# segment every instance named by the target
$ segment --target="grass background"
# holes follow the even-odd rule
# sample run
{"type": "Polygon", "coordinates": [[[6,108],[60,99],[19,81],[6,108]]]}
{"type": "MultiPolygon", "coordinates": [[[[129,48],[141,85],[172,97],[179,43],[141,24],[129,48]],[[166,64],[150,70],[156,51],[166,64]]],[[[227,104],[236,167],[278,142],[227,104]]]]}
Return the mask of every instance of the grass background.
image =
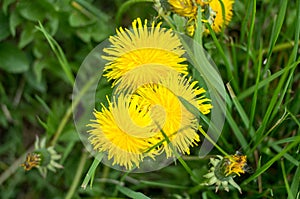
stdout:
{"type": "Polygon", "coordinates": [[[299,198],[300,171],[299,166],[300,157],[299,112],[300,106],[299,77],[299,60],[300,1],[236,1],[234,5],[234,15],[232,21],[223,34],[210,36],[203,38],[203,45],[216,64],[226,85],[229,98],[226,121],[222,134],[217,144],[228,153],[233,154],[239,149],[248,156],[248,163],[255,171],[234,179],[242,188],[244,194],[239,194],[237,190],[214,192],[214,187],[204,187],[199,185],[208,169],[209,157],[221,153],[215,149],[204,159],[197,158],[197,148],[194,148],[191,156],[183,156],[183,160],[193,172],[193,178],[179,162],[158,171],[140,174],[126,174],[100,164],[96,169],[92,190],[88,187],[84,190],[80,186],[93,161],[93,157],[86,152],[73,125],[71,107],[71,99],[74,77],[86,55],[99,43],[115,33],[115,28],[120,25],[128,26],[134,18],[139,17],[154,20],[157,15],[151,2],[126,1],[120,0],[107,1],[61,0],[0,0],[0,164],[0,198],[147,198],[287,198],[291,199],[299,198]],[[32,147],[36,136],[47,136],[47,145],[53,145],[62,156],[60,162],[65,168],[54,173],[49,172],[47,178],[43,179],[36,170],[26,172],[18,165],[25,160],[24,156],[32,147]]]}

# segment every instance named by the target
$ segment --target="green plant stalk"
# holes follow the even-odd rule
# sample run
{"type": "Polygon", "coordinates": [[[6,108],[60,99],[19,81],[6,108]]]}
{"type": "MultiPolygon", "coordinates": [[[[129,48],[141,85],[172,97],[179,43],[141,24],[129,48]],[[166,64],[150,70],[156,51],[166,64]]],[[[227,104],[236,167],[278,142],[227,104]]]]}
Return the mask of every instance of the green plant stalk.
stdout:
{"type": "Polygon", "coordinates": [[[82,0],[75,0],[73,1],[72,2],[72,3],[75,2],[77,3],[85,9],[87,10],[95,16],[100,20],[104,21],[108,21],[109,19],[109,18],[105,13],[98,9],[94,6],[89,3],[88,1],[82,0]]]}
{"type": "Polygon", "coordinates": [[[248,38],[247,47],[246,60],[244,65],[245,67],[243,82],[243,87],[242,85],[243,91],[246,87],[249,74],[249,68],[250,54],[250,50],[252,42],[252,37],[254,28],[256,12],[256,0],[252,0],[254,1],[249,1],[251,2],[250,5],[252,4],[253,5],[251,9],[252,13],[251,21],[250,24],[250,28],[248,38]]]}
{"type": "Polygon", "coordinates": [[[71,4],[72,6],[87,17],[91,19],[95,18],[94,17],[94,15],[80,4],[78,2],[74,1],[72,1],[71,4]]]}
{"type": "MultiPolygon", "coordinates": [[[[226,114],[226,119],[232,129],[234,134],[241,145],[241,147],[242,147],[244,151],[246,151],[248,147],[248,145],[247,141],[239,128],[231,114],[226,114]]],[[[229,110],[226,111],[229,112],[229,110]]]]}
{"type": "Polygon", "coordinates": [[[300,166],[298,166],[295,173],[293,177],[293,182],[292,180],[291,188],[292,196],[296,196],[298,192],[299,195],[299,191],[300,177],[300,166]]]}
{"type": "Polygon", "coordinates": [[[59,45],[50,34],[46,31],[41,22],[39,22],[39,26],[36,26],[36,29],[42,32],[47,40],[52,50],[56,56],[63,70],[67,77],[69,83],[73,86],[75,80],[68,62],[65,56],[63,51],[59,45]]]}
{"type": "MultiPolygon", "coordinates": [[[[104,166],[101,177],[102,179],[106,179],[109,175],[110,167],[106,166],[104,166]]],[[[105,190],[105,183],[102,183],[100,186],[100,190],[105,190]]],[[[94,179],[94,174],[92,177],[91,183],[91,185],[94,179]]]]}
{"type": "Polygon", "coordinates": [[[113,193],[112,196],[116,197],[118,193],[120,185],[125,185],[123,184],[126,178],[130,173],[130,171],[127,172],[121,177],[119,185],[116,185],[113,193]]]}
{"type": "Polygon", "coordinates": [[[58,128],[54,135],[54,136],[51,142],[51,146],[54,146],[56,143],[63,130],[71,115],[73,110],[78,104],[80,101],[80,100],[84,95],[87,91],[90,86],[95,82],[98,77],[96,76],[92,78],[86,83],[86,84],[80,92],[78,96],[78,97],[73,100],[72,106],[69,107],[66,112],[63,118],[60,123],[58,128]]]}
{"type": "Polygon", "coordinates": [[[282,29],[283,22],[285,18],[285,15],[288,1],[286,0],[282,0],[281,3],[279,13],[277,18],[276,19],[276,23],[273,24],[275,24],[273,27],[271,35],[271,41],[268,50],[267,59],[266,57],[267,62],[265,67],[264,70],[263,74],[267,73],[266,72],[269,68],[270,64],[270,60],[274,46],[275,46],[277,40],[280,33],[281,27],[282,29]]]}
{"type": "Polygon", "coordinates": [[[243,19],[241,26],[241,32],[240,43],[244,43],[246,32],[247,30],[248,32],[248,26],[247,28],[248,23],[248,19],[250,18],[251,9],[249,8],[251,4],[252,1],[245,1],[246,7],[246,11],[247,9],[246,15],[243,19]]]}
{"type": "Polygon", "coordinates": [[[262,50],[262,45],[261,43],[261,47],[258,54],[259,54],[258,62],[258,66],[256,80],[254,89],[254,93],[252,99],[250,115],[248,127],[248,131],[250,131],[250,129],[252,126],[254,119],[256,109],[257,101],[258,92],[259,88],[258,89],[259,84],[261,71],[262,63],[262,57],[263,59],[262,50]]]}
{"type": "Polygon", "coordinates": [[[237,82],[234,78],[234,76],[232,72],[231,65],[222,48],[220,43],[217,38],[216,35],[209,24],[207,23],[206,22],[206,27],[208,28],[216,46],[223,60],[224,60],[227,73],[227,74],[229,81],[231,81],[234,89],[238,94],[239,92],[239,88],[237,82]]]}
{"type": "Polygon", "coordinates": [[[225,156],[229,156],[226,152],[213,141],[206,133],[202,128],[198,128],[198,129],[203,136],[204,134],[205,138],[207,138],[221,153],[225,156]]]}
{"type": "Polygon", "coordinates": [[[63,130],[67,123],[69,119],[72,114],[72,106],[69,106],[67,110],[60,123],[57,130],[54,135],[54,136],[51,141],[50,144],[51,146],[55,146],[59,137],[63,131],[63,130]]]}
{"type": "Polygon", "coordinates": [[[284,160],[285,159],[281,159],[281,163],[282,173],[285,185],[288,195],[288,199],[292,199],[295,198],[292,193],[289,185],[288,182],[285,169],[284,160]]]}
{"type": "MultiPolygon", "coordinates": [[[[260,89],[268,84],[275,79],[283,74],[288,70],[290,70],[296,66],[300,63],[300,61],[297,61],[291,65],[287,67],[286,67],[270,76],[263,80],[259,82],[257,88],[260,89]]],[[[253,85],[246,90],[239,94],[237,98],[238,98],[239,102],[240,101],[255,92],[256,88],[256,85],[253,85]]]]}
{"type": "MultiPolygon", "coordinates": [[[[81,185],[82,188],[85,189],[86,189],[87,186],[91,179],[95,174],[95,172],[104,155],[104,154],[101,153],[99,154],[95,157],[93,162],[88,171],[81,185]]],[[[90,185],[90,188],[92,188],[92,182],[90,185]]]]}
{"type": "Polygon", "coordinates": [[[29,152],[33,151],[34,147],[35,146],[32,146],[16,160],[2,173],[1,172],[0,179],[0,185],[1,185],[13,174],[15,174],[17,169],[19,169],[21,164],[24,160],[29,152]]]}
{"type": "MultiPolygon", "coordinates": [[[[296,166],[296,167],[299,166],[299,161],[297,160],[292,156],[288,153],[287,153],[283,155],[284,158],[288,160],[288,161],[296,166]]],[[[282,148],[276,144],[275,144],[272,142],[271,142],[267,145],[274,149],[274,152],[275,150],[278,154],[282,149],[282,148]]]]}
{"type": "Polygon", "coordinates": [[[236,96],[229,83],[226,84],[226,85],[229,93],[232,99],[232,101],[236,108],[246,128],[249,129],[249,134],[250,132],[251,137],[254,137],[254,128],[251,126],[249,126],[249,119],[245,111],[239,101],[238,101],[236,96]]]}
{"type": "MultiPolygon", "coordinates": [[[[277,103],[278,98],[279,94],[280,93],[284,83],[286,82],[286,79],[288,75],[288,70],[286,70],[282,77],[280,79],[278,85],[275,90],[268,107],[266,113],[264,117],[261,125],[257,131],[256,133],[257,135],[256,140],[258,140],[265,136],[263,135],[265,130],[267,126],[267,124],[269,120],[272,113],[273,112],[277,112],[278,110],[275,106],[277,103]]],[[[281,93],[281,95],[284,95],[286,93],[281,93]]]]}
{"type": "Polygon", "coordinates": [[[84,166],[87,160],[87,156],[88,156],[86,152],[83,152],[81,156],[75,176],[74,176],[72,184],[65,198],[66,199],[70,199],[72,198],[77,187],[79,183],[79,181],[81,177],[83,172],[84,166]]]}
{"type": "Polygon", "coordinates": [[[169,138],[159,125],[160,124],[156,123],[160,130],[165,139],[169,145],[175,156],[184,168],[190,175],[191,176],[195,179],[197,179],[197,175],[196,177],[195,175],[186,163],[178,153],[176,149],[174,147],[169,138]]]}
{"type": "MultiPolygon", "coordinates": [[[[294,74],[294,70],[295,72],[296,68],[297,67],[293,68],[290,74],[284,89],[284,92],[281,93],[286,93],[287,90],[292,87],[292,82],[291,84],[294,74]]],[[[296,45],[294,45],[291,56],[289,58],[288,65],[296,61],[297,56],[298,52],[298,46],[296,45]]],[[[295,36],[294,43],[299,43],[300,31],[300,24],[298,23],[296,23],[295,33],[294,38],[295,36]]],[[[297,19],[299,22],[300,18],[300,2],[297,1],[297,19]]],[[[278,101],[276,107],[279,107],[285,96],[286,95],[282,95],[278,101]]],[[[286,98],[287,99],[291,98],[290,97],[290,95],[288,92],[286,98]]],[[[275,116],[276,112],[273,112],[271,118],[272,118],[275,116]]]]}
{"type": "Polygon", "coordinates": [[[258,146],[264,139],[265,138],[280,124],[286,119],[287,115],[285,112],[282,117],[266,132],[262,137],[257,137],[256,135],[255,139],[256,137],[256,141],[254,145],[250,151],[251,151],[252,154],[254,151],[258,146]]]}
{"type": "Polygon", "coordinates": [[[152,186],[160,187],[164,187],[174,189],[187,189],[188,187],[180,185],[169,184],[157,182],[150,181],[140,180],[139,183],[152,186]]]}

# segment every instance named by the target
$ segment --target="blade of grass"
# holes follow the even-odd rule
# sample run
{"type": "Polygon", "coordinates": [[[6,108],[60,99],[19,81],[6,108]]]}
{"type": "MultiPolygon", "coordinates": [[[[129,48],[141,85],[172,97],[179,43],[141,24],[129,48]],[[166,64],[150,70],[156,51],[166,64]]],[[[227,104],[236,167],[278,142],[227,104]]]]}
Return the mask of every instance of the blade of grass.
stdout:
{"type": "Polygon", "coordinates": [[[254,128],[248,125],[250,124],[249,119],[245,111],[239,101],[238,101],[236,96],[229,83],[226,84],[226,85],[233,102],[233,103],[239,114],[244,124],[247,129],[250,129],[249,132],[252,137],[254,137],[254,128]]]}
{"type": "Polygon", "coordinates": [[[86,164],[87,156],[88,156],[86,152],[83,152],[80,159],[77,170],[73,179],[72,184],[65,198],[66,199],[70,199],[72,198],[77,187],[79,183],[79,181],[82,175],[82,171],[83,173],[85,162],[86,164]]]}
{"type": "MultiPolygon", "coordinates": [[[[234,119],[231,114],[226,114],[226,119],[231,128],[232,129],[235,136],[239,142],[241,146],[243,149],[243,151],[246,151],[248,147],[248,144],[244,136],[240,130],[234,119]]],[[[229,113],[229,110],[228,111],[229,113]]]]}
{"type": "Polygon", "coordinates": [[[263,74],[265,74],[268,69],[269,69],[272,52],[277,40],[281,30],[285,16],[287,8],[287,4],[289,2],[286,0],[282,0],[284,1],[280,1],[281,3],[279,7],[280,8],[279,13],[274,24],[273,29],[271,33],[271,36],[269,46],[269,50],[267,56],[267,62],[265,67],[264,70],[263,74]]]}
{"type": "Polygon", "coordinates": [[[53,37],[48,33],[44,27],[41,22],[39,22],[39,26],[36,26],[36,29],[42,32],[43,34],[47,40],[52,50],[56,56],[63,70],[66,75],[68,82],[72,87],[74,83],[74,77],[72,73],[71,68],[68,62],[62,49],[53,37]]]}
{"type": "Polygon", "coordinates": [[[92,189],[92,182],[91,177],[93,180],[95,173],[96,169],[99,164],[101,161],[104,155],[105,154],[101,153],[99,154],[95,157],[93,162],[88,171],[84,179],[82,184],[81,185],[82,188],[85,189],[86,189],[87,186],[90,181],[90,186],[92,189]]]}
{"type": "MultiPolygon", "coordinates": [[[[285,158],[289,161],[296,166],[299,166],[299,161],[294,158],[294,157],[287,153],[283,155],[284,157],[285,158]]],[[[277,152],[280,153],[278,152],[282,151],[282,148],[281,147],[277,145],[272,142],[271,141],[268,145],[272,148],[277,152]]]]}
{"type": "Polygon", "coordinates": [[[119,186],[117,186],[119,191],[125,195],[131,198],[138,199],[150,199],[150,198],[143,194],[144,193],[134,191],[128,188],[121,186],[117,185],[119,186]]]}
{"type": "Polygon", "coordinates": [[[251,8],[247,11],[250,12],[252,17],[251,16],[250,28],[248,37],[247,48],[246,58],[244,66],[245,66],[243,81],[243,87],[242,85],[243,91],[246,87],[249,75],[248,72],[249,68],[250,54],[250,50],[252,46],[252,37],[254,28],[256,12],[256,0],[252,0],[254,1],[249,1],[251,2],[249,6],[251,8]]]}
{"type": "MultiPolygon", "coordinates": [[[[296,171],[293,177],[293,180],[291,184],[291,194],[292,194],[291,196],[296,196],[297,194],[298,192],[299,194],[300,176],[300,167],[298,166],[296,171]]],[[[288,197],[290,198],[290,194],[288,197]]]]}
{"type": "Polygon", "coordinates": [[[247,185],[247,184],[255,179],[263,173],[267,171],[273,164],[275,162],[280,159],[283,155],[298,144],[300,143],[300,136],[296,136],[298,137],[295,137],[295,141],[292,143],[286,146],[281,152],[274,156],[274,157],[261,167],[256,170],[257,171],[242,183],[243,186],[247,185]]]}
{"type": "Polygon", "coordinates": [[[87,1],[83,0],[76,0],[72,1],[72,3],[75,2],[77,3],[87,10],[99,19],[103,21],[108,21],[109,19],[109,15],[108,15],[102,11],[98,9],[87,1]]]}
{"type": "Polygon", "coordinates": [[[285,169],[284,161],[285,160],[281,159],[281,163],[282,173],[285,185],[285,187],[287,191],[288,195],[288,199],[292,199],[295,198],[292,193],[289,185],[288,182],[285,169]]]}
{"type": "Polygon", "coordinates": [[[180,185],[168,184],[164,183],[156,182],[141,180],[138,182],[146,185],[147,185],[159,187],[163,187],[175,189],[188,189],[188,187],[180,185]]]}
{"type": "Polygon", "coordinates": [[[256,112],[256,108],[258,92],[259,88],[258,89],[260,77],[262,64],[262,56],[263,58],[262,51],[262,44],[259,46],[261,46],[258,55],[259,53],[258,64],[257,75],[256,79],[254,92],[251,105],[250,112],[250,116],[248,128],[249,132],[251,130],[250,127],[252,127],[254,119],[255,114],[256,112]]]}
{"type": "MultiPolygon", "coordinates": [[[[274,92],[266,112],[263,118],[263,120],[260,127],[259,128],[256,133],[257,137],[256,141],[257,141],[262,138],[268,123],[269,123],[272,112],[273,112],[277,113],[279,109],[276,107],[274,106],[278,103],[277,102],[280,95],[284,95],[286,94],[281,92],[283,91],[281,90],[284,85],[285,82],[286,84],[286,79],[288,75],[288,71],[287,69],[283,75],[282,75],[276,88],[274,92]]],[[[287,84],[289,83],[288,81],[287,84]]]]}
{"type": "MultiPolygon", "coordinates": [[[[292,81],[294,74],[295,69],[296,71],[296,67],[292,69],[288,78],[287,83],[284,88],[283,91],[284,89],[283,93],[286,93],[288,89],[292,89],[292,81]]],[[[288,65],[296,61],[297,56],[298,52],[298,45],[296,45],[293,48],[291,56],[289,58],[288,65]]],[[[295,34],[295,38],[294,43],[296,43],[297,44],[299,42],[300,32],[300,24],[298,23],[296,23],[295,34]]],[[[298,0],[297,3],[297,19],[300,20],[300,3],[298,0]]],[[[285,96],[286,95],[282,95],[278,101],[276,107],[279,107],[285,96]]],[[[276,112],[273,112],[271,118],[272,118],[275,116],[276,112]]],[[[287,99],[291,98],[290,97],[290,95],[288,92],[287,94],[287,99]]]]}
{"type": "Polygon", "coordinates": [[[253,152],[264,139],[265,138],[279,125],[287,118],[288,114],[286,114],[286,111],[282,116],[268,131],[262,136],[260,138],[256,137],[255,136],[256,140],[253,147],[252,147],[250,151],[251,151],[251,153],[253,152]]]}
{"type": "Polygon", "coordinates": [[[260,89],[267,85],[268,84],[272,81],[276,79],[282,75],[287,71],[292,69],[300,63],[300,61],[298,61],[286,67],[270,76],[263,80],[257,85],[259,86],[254,85],[250,87],[244,91],[240,93],[237,97],[238,100],[240,101],[255,92],[256,88],[260,89]]]}
{"type": "Polygon", "coordinates": [[[239,93],[239,89],[237,81],[234,76],[232,72],[232,66],[229,61],[229,60],[225,54],[225,53],[220,43],[211,27],[207,22],[206,25],[206,26],[209,30],[218,51],[220,54],[225,64],[226,69],[227,73],[228,80],[231,82],[232,82],[233,87],[236,92],[239,93]]]}
{"type": "Polygon", "coordinates": [[[246,9],[245,17],[243,17],[243,20],[241,24],[241,30],[240,39],[240,43],[244,43],[246,34],[247,33],[249,29],[248,27],[248,23],[251,13],[252,9],[250,9],[251,5],[251,1],[246,1],[245,4],[246,4],[246,8],[245,11],[246,9]]]}

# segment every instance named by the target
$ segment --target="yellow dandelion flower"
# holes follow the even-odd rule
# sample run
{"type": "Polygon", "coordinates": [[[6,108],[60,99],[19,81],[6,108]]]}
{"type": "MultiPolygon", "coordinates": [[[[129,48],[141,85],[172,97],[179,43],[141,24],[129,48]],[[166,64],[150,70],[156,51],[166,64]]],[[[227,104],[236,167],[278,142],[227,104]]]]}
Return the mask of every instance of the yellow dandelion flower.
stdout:
{"type": "Polygon", "coordinates": [[[211,167],[208,173],[203,176],[203,177],[207,178],[207,182],[206,182],[201,185],[212,186],[210,185],[215,185],[215,192],[219,192],[218,191],[220,187],[224,187],[225,191],[229,192],[229,184],[233,186],[234,188],[238,189],[239,192],[242,193],[242,191],[240,187],[233,179],[235,176],[226,176],[224,172],[224,171],[226,168],[226,158],[218,155],[214,158],[210,158],[210,163],[211,167]]]}
{"type": "Polygon", "coordinates": [[[27,171],[28,171],[35,167],[39,167],[41,161],[40,154],[34,153],[29,153],[26,155],[26,159],[25,162],[20,165],[25,168],[23,169],[27,171]]]}
{"type": "Polygon", "coordinates": [[[212,10],[210,12],[212,16],[210,17],[214,18],[212,24],[212,29],[217,33],[221,32],[223,27],[226,25],[228,25],[231,20],[233,13],[232,14],[234,0],[222,0],[222,2],[219,1],[221,0],[212,0],[209,2],[209,6],[212,10]],[[222,3],[224,6],[224,12],[226,13],[223,13],[222,7],[222,3]],[[225,19],[222,17],[225,16],[225,19]]]}
{"type": "MultiPolygon", "coordinates": [[[[212,106],[208,103],[210,100],[204,97],[205,89],[196,87],[197,81],[190,83],[190,79],[188,80],[181,76],[175,73],[167,78],[162,80],[160,84],[149,84],[137,89],[135,97],[143,100],[143,104],[150,110],[154,107],[157,111],[155,115],[157,117],[152,117],[154,122],[158,123],[174,147],[181,153],[189,154],[191,146],[197,145],[196,142],[200,141],[199,136],[196,132],[199,125],[196,116],[186,109],[179,99],[181,97],[196,107],[204,114],[209,113],[212,106]],[[157,106],[161,108],[157,110],[157,106]]],[[[167,142],[163,142],[163,148],[165,151],[167,157],[171,157],[173,153],[171,148],[167,142]]],[[[156,137],[160,140],[165,140],[164,135],[158,131],[156,137]]]]}
{"type": "Polygon", "coordinates": [[[228,157],[226,157],[227,163],[227,165],[225,171],[225,175],[228,176],[232,174],[237,174],[239,177],[241,172],[243,175],[245,172],[245,168],[247,164],[247,156],[243,155],[236,154],[228,157]]]}
{"type": "Polygon", "coordinates": [[[55,150],[53,146],[47,147],[46,149],[46,138],[43,138],[40,142],[39,137],[36,136],[35,146],[35,150],[31,153],[28,153],[25,162],[20,166],[24,167],[24,170],[28,171],[32,169],[33,168],[37,168],[42,176],[45,178],[47,174],[48,170],[50,170],[56,173],[56,169],[61,169],[64,167],[55,161],[60,160],[61,156],[55,150]]]}
{"type": "Polygon", "coordinates": [[[132,30],[120,28],[117,32],[117,36],[111,36],[109,40],[111,44],[110,47],[103,50],[107,55],[101,57],[108,61],[104,69],[105,75],[109,81],[113,80],[113,86],[120,83],[122,85],[120,89],[132,89],[132,87],[138,87],[143,82],[149,83],[150,82],[154,82],[159,78],[170,72],[168,70],[174,70],[187,75],[187,66],[188,65],[181,63],[187,59],[181,57],[185,52],[179,39],[173,31],[160,28],[161,23],[155,24],[153,21],[151,27],[147,27],[147,21],[146,19],[143,26],[141,19],[138,18],[132,22],[132,30]]]}
{"type": "Polygon", "coordinates": [[[176,13],[181,16],[186,17],[195,17],[197,14],[197,7],[192,0],[168,0],[169,5],[170,4],[172,11],[176,13]]]}
{"type": "Polygon", "coordinates": [[[101,112],[95,111],[94,115],[97,120],[93,120],[94,123],[87,125],[93,128],[89,131],[90,135],[89,139],[95,150],[101,152],[106,152],[109,160],[113,158],[113,165],[117,164],[131,170],[134,166],[139,167],[139,165],[145,156],[149,156],[153,158],[154,151],[150,151],[149,153],[145,154],[148,149],[153,146],[153,138],[151,138],[153,129],[153,124],[151,118],[146,109],[141,107],[134,98],[131,100],[123,95],[121,95],[117,98],[114,98],[112,102],[109,101],[109,107],[107,108],[103,106],[101,112]]]}

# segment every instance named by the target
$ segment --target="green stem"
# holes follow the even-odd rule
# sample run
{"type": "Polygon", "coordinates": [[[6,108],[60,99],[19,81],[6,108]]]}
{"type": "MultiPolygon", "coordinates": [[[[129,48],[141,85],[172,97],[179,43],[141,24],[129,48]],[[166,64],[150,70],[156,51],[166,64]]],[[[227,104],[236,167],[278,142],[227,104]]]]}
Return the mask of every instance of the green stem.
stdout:
{"type": "MultiPolygon", "coordinates": [[[[81,186],[83,189],[87,189],[86,188],[88,184],[91,180],[95,174],[95,171],[97,167],[101,161],[104,155],[101,153],[102,154],[98,154],[95,158],[87,173],[81,186]]],[[[92,183],[90,184],[91,186],[92,188],[92,183]]]]}
{"type": "Polygon", "coordinates": [[[195,180],[199,178],[192,172],[192,171],[186,163],[178,153],[176,149],[174,147],[169,138],[162,129],[162,127],[161,129],[158,123],[157,124],[157,125],[161,130],[161,132],[165,138],[165,139],[170,146],[170,147],[173,152],[175,156],[179,161],[184,168],[195,180]]]}
{"type": "Polygon", "coordinates": [[[83,152],[78,166],[77,171],[74,178],[71,186],[65,198],[66,199],[71,199],[74,194],[75,191],[78,186],[80,178],[81,178],[83,172],[84,166],[86,162],[87,158],[87,153],[83,152]]]}
{"type": "Polygon", "coordinates": [[[220,152],[225,156],[229,156],[223,149],[216,144],[217,143],[213,141],[206,133],[202,128],[198,128],[198,129],[201,133],[201,134],[205,136],[205,138],[207,138],[220,152]]]}
{"type": "Polygon", "coordinates": [[[246,56],[245,69],[244,73],[243,86],[242,88],[245,89],[247,84],[247,82],[249,75],[248,73],[249,69],[250,54],[250,48],[252,41],[252,36],[254,27],[256,12],[256,0],[252,1],[251,1],[253,5],[252,8],[253,13],[252,14],[250,29],[248,37],[247,52],[246,56]]]}

